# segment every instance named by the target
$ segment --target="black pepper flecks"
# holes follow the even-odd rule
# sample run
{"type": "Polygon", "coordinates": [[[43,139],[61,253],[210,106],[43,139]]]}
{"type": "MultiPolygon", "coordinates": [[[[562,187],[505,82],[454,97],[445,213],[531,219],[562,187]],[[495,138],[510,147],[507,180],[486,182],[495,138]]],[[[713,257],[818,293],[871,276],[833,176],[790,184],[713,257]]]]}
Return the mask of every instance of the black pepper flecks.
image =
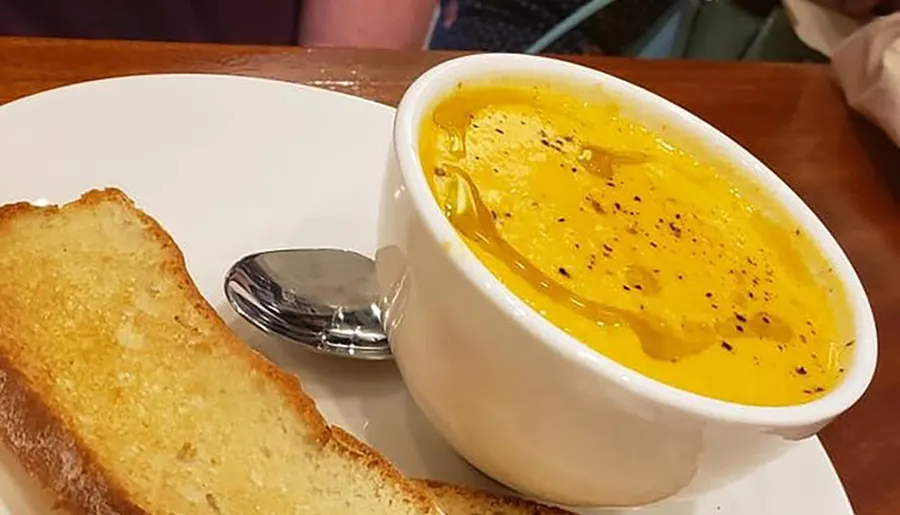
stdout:
{"type": "Polygon", "coordinates": [[[670,222],[668,225],[672,233],[676,238],[680,238],[682,235],[682,229],[673,222],[670,222]]]}
{"type": "MultiPolygon", "coordinates": [[[[669,248],[690,241],[700,245],[710,243],[697,232],[692,231],[693,221],[698,220],[697,214],[691,212],[675,213],[671,211],[660,220],[660,224],[654,234],[652,227],[653,223],[652,216],[647,216],[646,225],[642,219],[614,219],[615,229],[620,231],[624,228],[627,234],[639,238],[642,233],[650,247],[645,247],[635,238],[628,242],[629,237],[620,232],[623,242],[615,243],[608,237],[593,241],[585,240],[585,253],[579,257],[587,263],[569,263],[564,267],[558,267],[558,273],[563,277],[570,279],[575,275],[590,277],[601,278],[604,273],[613,277],[618,277],[621,266],[628,266],[618,260],[629,254],[628,248],[641,252],[647,257],[661,258],[659,253],[645,250],[648,248],[659,249],[663,252],[669,248]],[[597,270],[595,265],[597,257],[592,251],[598,254],[602,252],[609,259],[613,253],[613,245],[615,245],[615,258],[602,263],[602,267],[597,270]],[[669,240],[672,236],[683,239],[683,241],[669,240]],[[598,244],[602,245],[602,250],[591,247],[598,244]],[[587,272],[582,270],[591,270],[591,274],[587,272]],[[604,239],[609,243],[603,244],[604,239]],[[599,274],[592,274],[596,270],[599,274]],[[620,247],[625,244],[629,247],[620,247]]],[[[721,337],[733,338],[737,342],[736,346],[741,346],[744,341],[735,339],[734,333],[728,334],[738,322],[738,331],[744,330],[755,335],[755,331],[773,330],[781,325],[781,321],[774,314],[771,320],[756,307],[761,303],[763,295],[758,283],[766,281],[772,282],[762,271],[771,276],[772,272],[766,266],[766,253],[758,258],[758,263],[751,259],[745,261],[746,256],[723,255],[727,250],[718,253],[719,260],[734,259],[747,269],[740,271],[746,278],[731,276],[735,283],[733,288],[722,291],[719,286],[709,286],[710,292],[701,287],[695,290],[694,296],[704,295],[709,300],[703,304],[702,299],[699,303],[708,308],[718,309],[717,302],[722,304],[722,310],[714,313],[717,322],[724,322],[724,330],[721,337]],[[734,293],[734,306],[724,299],[730,299],[734,293]],[[761,324],[775,324],[770,328],[761,328],[761,324]],[[753,280],[753,286],[748,288],[749,281],[753,280]],[[732,313],[736,320],[729,317],[727,313],[732,313]],[[731,327],[728,326],[728,321],[732,323],[731,327]]],[[[616,181],[611,178],[601,180],[595,185],[600,187],[592,193],[593,197],[578,205],[572,207],[573,214],[556,213],[555,217],[548,217],[551,224],[554,219],[560,223],[567,222],[572,223],[600,219],[579,217],[587,215],[581,215],[574,211],[574,207],[578,207],[581,212],[588,212],[592,210],[598,213],[605,211],[605,216],[641,215],[643,210],[642,198],[626,188],[624,193],[619,196],[620,191],[603,188],[602,183],[607,182],[610,188],[617,185],[621,188],[629,184],[628,177],[615,177],[616,181]]],[[[658,280],[670,280],[676,276],[680,280],[686,279],[684,269],[669,268],[661,275],[654,275],[646,279],[639,277],[628,277],[615,284],[620,284],[625,291],[635,290],[639,291],[646,290],[646,294],[655,293],[658,280]]],[[[557,163],[552,164],[554,169],[559,163],[561,176],[569,177],[568,168],[573,173],[572,178],[564,180],[582,181],[587,179],[574,173],[591,172],[579,163],[562,156],[557,163]]],[[[715,251],[709,253],[703,252],[700,258],[701,248],[694,247],[698,266],[708,261],[714,265],[715,251]]],[[[818,370],[811,362],[804,363],[805,359],[798,359],[799,363],[805,364],[813,377],[804,380],[806,387],[812,389],[814,384],[813,378],[818,370]]],[[[565,144],[568,139],[563,140],[543,134],[548,146],[566,145],[567,152],[571,147],[565,144]]],[[[742,348],[742,355],[746,353],[746,358],[758,361],[758,356],[753,356],[753,346],[749,344],[742,348]]],[[[632,291],[635,306],[640,301],[652,302],[652,298],[643,299],[644,295],[632,291]]],[[[726,351],[735,352],[735,346],[722,339],[720,345],[726,351]]],[[[655,202],[652,184],[649,191],[639,192],[648,197],[648,202],[655,202]]],[[[568,234],[565,226],[556,226],[553,230],[568,234]]],[[[577,254],[580,254],[580,243],[569,242],[578,250],[577,254]]],[[[539,148],[533,132],[531,144],[539,148]]],[[[484,162],[485,171],[491,170],[489,162],[484,162]]],[[[788,346],[800,344],[795,338],[788,346]]],[[[669,264],[666,260],[660,260],[658,265],[669,264]]],[[[803,328],[806,335],[810,336],[810,329],[803,328]]],[[[692,248],[687,246],[685,253],[688,254],[692,248]]],[[[494,168],[494,173],[502,173],[498,168],[494,168]]],[[[659,269],[653,269],[654,274],[660,274],[659,269]]],[[[791,336],[798,338],[799,330],[791,336]]],[[[639,309],[644,310],[646,306],[642,303],[639,309]]],[[[498,211],[503,218],[502,206],[498,211]]],[[[782,343],[771,342],[781,347],[782,343]]],[[[497,218],[497,211],[491,214],[497,218]]],[[[497,130],[498,134],[503,134],[502,130],[497,130]]],[[[542,200],[542,205],[550,201],[542,200]]],[[[787,371],[794,369],[789,365],[787,371]]],[[[724,247],[719,242],[718,247],[724,247]]],[[[552,275],[552,266],[549,271],[552,275]]],[[[715,249],[715,244],[710,247],[715,249]]],[[[808,355],[803,357],[808,359],[808,355]]]]}
{"type": "Polygon", "coordinates": [[[590,196],[587,196],[586,199],[589,203],[591,207],[596,213],[601,214],[605,214],[606,212],[602,206],[599,201],[590,196]]]}

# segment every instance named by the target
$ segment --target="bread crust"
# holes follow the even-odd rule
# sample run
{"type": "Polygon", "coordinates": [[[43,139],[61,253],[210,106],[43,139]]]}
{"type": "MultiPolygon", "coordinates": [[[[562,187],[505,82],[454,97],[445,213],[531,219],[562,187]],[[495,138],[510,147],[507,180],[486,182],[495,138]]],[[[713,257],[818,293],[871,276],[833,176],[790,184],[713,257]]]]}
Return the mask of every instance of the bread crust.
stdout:
{"type": "Polygon", "coordinates": [[[331,439],[340,449],[341,453],[351,459],[355,459],[369,468],[377,471],[386,479],[394,483],[410,498],[421,506],[427,506],[431,512],[438,513],[436,500],[430,489],[420,487],[416,481],[406,478],[380,453],[339,426],[330,426],[331,439]]]}
{"type": "MultiPolygon", "coordinates": [[[[519,513],[533,515],[576,515],[569,511],[508,495],[497,494],[483,490],[475,489],[428,479],[418,479],[417,483],[435,493],[438,498],[453,496],[463,499],[472,504],[482,507],[486,513],[497,515],[505,513],[519,513]]],[[[447,511],[447,515],[469,515],[468,513],[462,514],[456,514],[451,511],[447,511]]]]}
{"type": "Polygon", "coordinates": [[[6,356],[0,354],[0,439],[18,458],[23,467],[43,485],[57,499],[57,506],[74,515],[145,515],[144,511],[129,501],[124,491],[108,479],[89,449],[71,432],[61,418],[54,413],[28,385],[26,379],[19,373],[6,356]]]}
{"type": "MultiPolygon", "coordinates": [[[[63,415],[57,412],[41,398],[17,369],[11,356],[3,354],[2,348],[12,348],[0,345],[0,440],[8,446],[28,471],[56,496],[60,506],[75,515],[150,515],[134,503],[120,486],[115,484],[110,473],[103,468],[90,449],[80,441],[63,415]]],[[[333,442],[337,451],[347,458],[377,471],[387,484],[392,484],[424,513],[439,513],[432,495],[406,478],[379,453],[340,428],[329,427],[317,408],[313,399],[304,392],[298,378],[280,368],[241,341],[200,293],[190,276],[182,252],[171,237],[158,222],[135,206],[133,201],[122,191],[116,188],[88,191],[77,200],[61,206],[38,207],[27,203],[17,203],[0,207],[0,233],[7,230],[17,218],[30,215],[51,216],[61,211],[95,207],[105,203],[116,203],[134,212],[146,226],[149,235],[159,243],[167,255],[165,272],[177,278],[180,290],[190,302],[215,327],[215,334],[209,337],[220,346],[224,346],[232,356],[244,360],[248,367],[263,375],[276,386],[285,401],[302,416],[317,444],[323,449],[333,442]]],[[[0,324],[0,338],[7,338],[6,343],[16,343],[8,338],[0,324]]]]}
{"type": "MultiPolygon", "coordinates": [[[[14,365],[12,359],[1,350],[11,345],[0,346],[0,439],[17,457],[27,472],[37,479],[56,498],[55,506],[75,515],[143,515],[147,513],[131,502],[120,486],[111,481],[90,450],[74,433],[60,415],[44,402],[14,365]]],[[[20,217],[38,213],[49,215],[57,213],[61,208],[57,206],[38,207],[28,203],[22,202],[0,207],[0,231],[8,230],[11,223],[20,217]]],[[[100,201],[95,195],[93,200],[85,196],[72,204],[100,201]]],[[[11,343],[9,338],[0,326],[0,337],[11,343]]]]}

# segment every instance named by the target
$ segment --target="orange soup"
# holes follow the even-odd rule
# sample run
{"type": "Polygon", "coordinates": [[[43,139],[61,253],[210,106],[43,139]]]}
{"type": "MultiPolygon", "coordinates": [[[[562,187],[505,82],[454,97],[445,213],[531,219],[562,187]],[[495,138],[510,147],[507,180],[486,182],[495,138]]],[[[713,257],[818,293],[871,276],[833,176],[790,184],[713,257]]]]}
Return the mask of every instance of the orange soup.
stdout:
{"type": "Polygon", "coordinates": [[[767,201],[754,185],[740,184],[720,167],[676,146],[664,136],[622,116],[610,103],[588,102],[556,88],[519,86],[511,83],[461,85],[435,106],[421,124],[419,155],[433,194],[471,251],[505,286],[552,323],[601,354],[661,382],[706,396],[749,405],[782,406],[807,402],[824,394],[840,382],[852,342],[841,339],[836,300],[842,296],[840,285],[816,247],[794,220],[761,207],[767,201]]]}

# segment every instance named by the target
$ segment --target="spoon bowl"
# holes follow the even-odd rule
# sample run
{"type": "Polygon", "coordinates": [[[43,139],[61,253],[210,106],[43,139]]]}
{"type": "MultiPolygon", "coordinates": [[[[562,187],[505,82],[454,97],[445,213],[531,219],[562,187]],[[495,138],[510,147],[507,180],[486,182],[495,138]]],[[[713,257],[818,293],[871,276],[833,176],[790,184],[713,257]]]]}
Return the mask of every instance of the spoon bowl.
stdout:
{"type": "Polygon", "coordinates": [[[314,352],[364,360],[384,360],[392,358],[389,343],[382,325],[374,263],[370,258],[349,250],[331,249],[293,249],[262,252],[246,256],[234,264],[226,274],[224,284],[225,296],[237,313],[263,332],[299,344],[314,352]]]}

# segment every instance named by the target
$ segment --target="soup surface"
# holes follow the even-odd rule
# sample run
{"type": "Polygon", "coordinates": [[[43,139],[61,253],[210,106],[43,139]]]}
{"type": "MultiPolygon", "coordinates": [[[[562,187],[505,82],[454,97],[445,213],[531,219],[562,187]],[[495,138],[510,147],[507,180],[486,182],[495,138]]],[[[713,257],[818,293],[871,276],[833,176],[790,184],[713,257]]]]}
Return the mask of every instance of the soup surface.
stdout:
{"type": "Polygon", "coordinates": [[[430,187],[450,221],[476,256],[516,295],[558,327],[607,357],[664,383],[710,397],[744,404],[776,406],[809,402],[839,383],[852,342],[840,340],[834,300],[841,295],[838,284],[814,245],[792,219],[761,212],[758,188],[729,180],[717,166],[697,158],[639,124],[622,117],[614,104],[583,101],[562,90],[500,83],[461,85],[438,103],[422,123],[418,150],[430,187]]]}

